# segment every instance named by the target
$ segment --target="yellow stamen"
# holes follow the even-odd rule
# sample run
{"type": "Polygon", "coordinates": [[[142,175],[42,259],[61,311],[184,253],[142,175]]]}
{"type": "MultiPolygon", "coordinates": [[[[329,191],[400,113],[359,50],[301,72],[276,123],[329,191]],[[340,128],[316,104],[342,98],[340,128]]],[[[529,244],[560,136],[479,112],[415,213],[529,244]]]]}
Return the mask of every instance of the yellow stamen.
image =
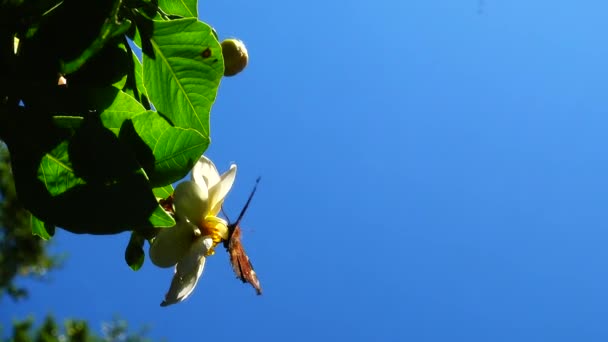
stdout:
{"type": "Polygon", "coordinates": [[[227,222],[220,218],[213,216],[209,216],[204,219],[200,228],[202,236],[208,236],[212,238],[213,244],[212,248],[207,252],[207,256],[214,255],[214,247],[221,242],[228,239],[228,233],[227,222]]]}

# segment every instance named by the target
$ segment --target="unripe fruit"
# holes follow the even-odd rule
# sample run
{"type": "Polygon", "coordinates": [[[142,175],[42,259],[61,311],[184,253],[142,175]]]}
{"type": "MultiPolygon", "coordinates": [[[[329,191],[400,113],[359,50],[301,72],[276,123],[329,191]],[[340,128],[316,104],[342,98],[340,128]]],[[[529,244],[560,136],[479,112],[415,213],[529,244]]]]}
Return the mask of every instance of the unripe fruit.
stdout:
{"type": "Polygon", "coordinates": [[[248,60],[248,53],[246,48],[243,42],[237,39],[226,39],[221,43],[224,62],[225,68],[224,72],[224,76],[233,76],[239,73],[247,66],[248,60]]]}

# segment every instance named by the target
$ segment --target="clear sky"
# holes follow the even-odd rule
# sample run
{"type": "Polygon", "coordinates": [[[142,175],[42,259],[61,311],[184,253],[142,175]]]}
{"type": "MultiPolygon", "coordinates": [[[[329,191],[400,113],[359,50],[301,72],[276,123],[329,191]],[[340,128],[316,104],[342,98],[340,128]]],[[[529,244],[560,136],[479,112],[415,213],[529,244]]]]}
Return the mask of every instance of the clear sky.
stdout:
{"type": "Polygon", "coordinates": [[[33,313],[39,318],[50,312],[60,317],[88,318],[96,328],[117,313],[135,327],[149,323],[152,337],[175,341],[263,341],[608,341],[608,152],[608,46],[606,42],[608,1],[484,0],[364,1],[200,1],[200,18],[214,26],[222,38],[236,36],[246,41],[252,62],[243,74],[223,81],[211,116],[212,144],[207,153],[222,171],[233,161],[239,166],[236,184],[225,205],[233,217],[238,213],[258,175],[263,179],[243,224],[245,245],[262,282],[264,296],[256,296],[253,289],[236,281],[222,248],[208,260],[203,278],[188,301],[163,309],[159,305],[170,283],[172,270],[155,268],[148,260],[139,272],[132,272],[122,260],[128,234],[106,237],[77,236],[58,230],[52,248],[69,254],[64,268],[51,274],[49,283],[31,283],[31,299],[16,305],[4,299],[0,313],[2,323],[33,313]]]}

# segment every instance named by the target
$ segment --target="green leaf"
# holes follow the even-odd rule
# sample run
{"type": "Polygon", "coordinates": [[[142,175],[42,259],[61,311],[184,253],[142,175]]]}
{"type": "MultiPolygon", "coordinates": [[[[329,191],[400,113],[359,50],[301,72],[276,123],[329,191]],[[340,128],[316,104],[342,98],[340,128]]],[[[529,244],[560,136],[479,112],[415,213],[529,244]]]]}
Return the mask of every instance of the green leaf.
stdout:
{"type": "Polygon", "coordinates": [[[166,21],[153,21],[151,35],[147,35],[143,42],[143,52],[144,84],[149,93],[150,99],[157,110],[168,118],[176,128],[192,128],[199,132],[207,140],[209,136],[209,115],[211,107],[216,97],[218,87],[224,71],[224,66],[221,48],[210,27],[194,18],[166,21]]]}
{"type": "Polygon", "coordinates": [[[40,237],[44,240],[48,240],[53,236],[55,231],[55,227],[40,220],[33,215],[31,215],[31,220],[32,234],[40,237]]]}
{"type": "Polygon", "coordinates": [[[169,197],[173,194],[174,190],[173,186],[171,184],[161,187],[154,188],[153,191],[154,195],[158,198],[160,198],[165,199],[169,197]]]}
{"type": "Polygon", "coordinates": [[[149,221],[153,227],[160,228],[164,228],[173,227],[176,223],[173,217],[168,213],[159,205],[154,211],[150,217],[149,221]]]}
{"type": "Polygon", "coordinates": [[[192,129],[186,129],[171,126],[168,122],[157,113],[149,111],[143,114],[133,117],[132,121],[134,129],[142,140],[150,149],[153,155],[154,163],[153,165],[146,164],[143,158],[138,157],[148,175],[153,186],[173,183],[184,177],[190,170],[206,149],[209,143],[209,139],[203,136],[198,132],[192,129]]]}
{"type": "Polygon", "coordinates": [[[82,116],[66,116],[56,115],[58,116],[53,116],[53,120],[56,126],[62,128],[73,130],[74,130],[80,127],[84,119],[82,116]]]}
{"type": "Polygon", "coordinates": [[[3,122],[3,126],[9,128],[6,142],[11,151],[16,186],[21,202],[40,220],[66,229],[76,233],[103,234],[114,234],[124,231],[156,226],[164,227],[172,224],[172,218],[160,208],[152,192],[147,176],[133,157],[133,153],[118,138],[114,133],[103,127],[97,114],[86,115],[72,136],[62,135],[49,116],[46,122],[40,114],[22,110],[14,121],[3,122]],[[25,135],[18,133],[27,130],[31,134],[25,135]]]}
{"type": "Polygon", "coordinates": [[[134,271],[139,270],[142,266],[144,262],[145,258],[145,253],[143,247],[145,242],[145,238],[136,232],[132,232],[127,248],[125,250],[125,260],[129,267],[134,271]]]}
{"type": "Polygon", "coordinates": [[[117,135],[125,121],[145,112],[147,111],[140,102],[139,102],[133,97],[122,91],[119,91],[115,93],[113,101],[100,113],[100,118],[104,126],[113,132],[117,135]]]}
{"type": "Polygon", "coordinates": [[[51,196],[56,196],[64,192],[77,185],[86,183],[83,179],[76,176],[69,158],[68,149],[68,141],[63,141],[63,142],[43,156],[38,169],[37,176],[45,185],[51,196]]]}
{"type": "Polygon", "coordinates": [[[159,6],[166,14],[180,16],[187,18],[188,17],[198,18],[197,4],[197,0],[159,0],[158,3],[159,6]]]}
{"type": "Polygon", "coordinates": [[[144,169],[150,180],[151,186],[161,186],[172,183],[184,177],[207,148],[209,140],[193,129],[186,129],[174,127],[158,113],[153,111],[147,111],[137,100],[123,92],[117,92],[113,101],[100,115],[104,126],[119,136],[120,140],[130,147],[139,163],[144,169]]]}

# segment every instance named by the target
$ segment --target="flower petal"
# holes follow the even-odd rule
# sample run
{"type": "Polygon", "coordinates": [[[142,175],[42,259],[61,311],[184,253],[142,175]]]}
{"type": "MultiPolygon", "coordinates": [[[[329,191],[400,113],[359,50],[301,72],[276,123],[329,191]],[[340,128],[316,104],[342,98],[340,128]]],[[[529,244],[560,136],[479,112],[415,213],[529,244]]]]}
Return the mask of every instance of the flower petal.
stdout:
{"type": "Polygon", "coordinates": [[[224,199],[230,190],[233,185],[236,175],[237,168],[236,164],[232,164],[229,170],[222,174],[221,178],[219,182],[213,186],[209,188],[209,205],[210,209],[209,213],[214,216],[218,214],[221,209],[222,204],[224,199]]]}
{"type": "Polygon", "coordinates": [[[172,280],[170,288],[164,299],[160,305],[163,307],[178,303],[186,299],[191,294],[195,287],[199,278],[202,274],[206,258],[204,256],[200,258],[196,268],[190,273],[181,276],[176,272],[172,280]]]}
{"type": "Polygon", "coordinates": [[[174,266],[188,251],[195,237],[195,229],[198,229],[185,219],[179,219],[174,227],[162,229],[155,238],[149,248],[149,255],[151,260],[156,266],[164,268],[174,266]]]}
{"type": "Polygon", "coordinates": [[[197,162],[194,166],[192,170],[192,180],[200,186],[203,184],[209,189],[220,181],[220,176],[218,171],[213,162],[205,156],[201,156],[197,162]]]}
{"type": "Polygon", "coordinates": [[[202,274],[206,260],[205,255],[211,247],[213,242],[210,237],[202,237],[195,240],[186,256],[177,264],[170,288],[163,301],[160,306],[166,306],[178,303],[186,299],[192,292],[202,274]]]}
{"type": "Polygon", "coordinates": [[[174,200],[175,212],[178,217],[186,218],[195,225],[199,225],[207,214],[210,208],[208,198],[208,190],[203,183],[200,187],[197,183],[190,181],[184,181],[177,186],[174,192],[174,200]]]}

